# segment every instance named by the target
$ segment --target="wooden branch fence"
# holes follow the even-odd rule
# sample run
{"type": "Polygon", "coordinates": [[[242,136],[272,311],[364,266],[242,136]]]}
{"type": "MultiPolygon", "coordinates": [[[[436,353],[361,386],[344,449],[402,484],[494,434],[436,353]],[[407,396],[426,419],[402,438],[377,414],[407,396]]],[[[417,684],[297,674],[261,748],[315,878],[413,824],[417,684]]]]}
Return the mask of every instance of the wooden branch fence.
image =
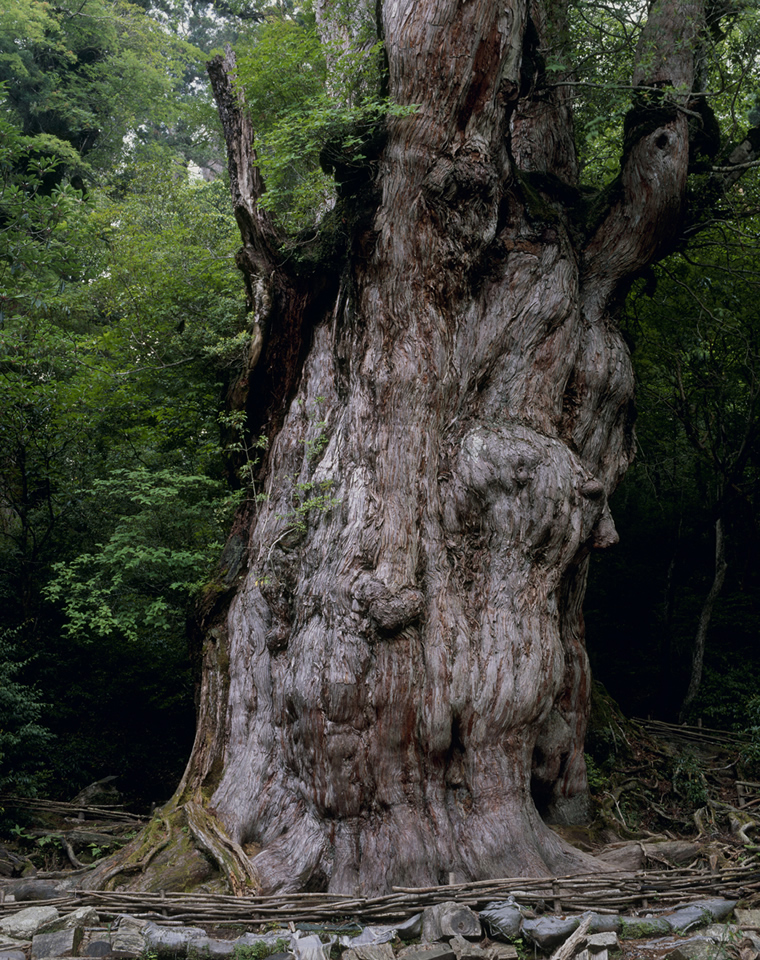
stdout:
{"type": "Polygon", "coordinates": [[[661,721],[651,720],[640,718],[633,718],[631,722],[639,726],[649,733],[664,739],[674,739],[693,743],[697,745],[718,747],[724,749],[740,749],[749,743],[749,736],[744,733],[718,730],[706,727],[681,724],[672,724],[661,721]]]}
{"type": "Polygon", "coordinates": [[[130,813],[122,809],[120,805],[100,806],[82,805],[59,801],[54,801],[5,795],[0,795],[0,807],[20,808],[32,810],[46,814],[81,819],[110,820],[139,825],[147,822],[148,818],[130,813]]]}
{"type": "MultiPolygon", "coordinates": [[[[749,863],[712,874],[694,867],[659,871],[536,879],[512,878],[425,888],[395,888],[389,896],[370,898],[313,893],[242,897],[193,893],[77,891],[56,900],[38,901],[33,905],[53,905],[63,914],[85,905],[96,908],[101,917],[112,918],[124,914],[171,924],[192,922],[221,925],[252,926],[270,923],[327,923],[350,919],[366,924],[399,922],[437,903],[452,900],[476,909],[511,896],[526,908],[540,906],[554,913],[579,913],[590,909],[599,913],[657,912],[694,900],[712,896],[760,903],[760,863],[755,858],[749,863]]],[[[1,902],[0,917],[19,910],[20,904],[1,902]]]]}

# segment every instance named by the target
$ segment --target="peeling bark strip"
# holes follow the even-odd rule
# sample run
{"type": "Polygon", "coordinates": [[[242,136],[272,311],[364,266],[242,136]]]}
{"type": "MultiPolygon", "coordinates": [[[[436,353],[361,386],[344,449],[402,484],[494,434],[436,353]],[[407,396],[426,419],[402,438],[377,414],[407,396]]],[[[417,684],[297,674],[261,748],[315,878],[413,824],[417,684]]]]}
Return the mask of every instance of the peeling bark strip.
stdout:
{"type": "MultiPolygon", "coordinates": [[[[589,551],[617,541],[607,500],[632,458],[632,366],[613,314],[632,277],[671,249],[684,223],[690,135],[684,110],[694,85],[694,57],[703,18],[701,0],[655,0],[640,48],[634,83],[663,92],[653,110],[639,97],[629,115],[620,177],[591,226],[577,223],[570,199],[578,187],[570,102],[545,76],[542,51],[562,42],[563,5],[545,0],[385,0],[377,33],[385,38],[390,93],[399,104],[418,104],[415,114],[387,120],[387,138],[366,194],[341,200],[375,212],[340,264],[331,264],[319,298],[274,263],[273,227],[255,206],[261,190],[249,126],[232,82],[229,57],[209,67],[227,136],[235,207],[245,247],[240,258],[255,315],[256,390],[247,392],[249,414],[273,423],[266,493],[248,528],[248,568],[223,618],[207,623],[203,697],[196,745],[175,804],[186,802],[194,834],[228,874],[234,890],[249,882],[263,892],[321,890],[352,895],[508,876],[545,876],[600,869],[591,859],[561,842],[538,814],[569,820],[582,815],[587,792],[583,745],[590,692],[582,613],[589,551]]],[[[331,5],[321,3],[320,23],[329,20],[331,5]]]]}

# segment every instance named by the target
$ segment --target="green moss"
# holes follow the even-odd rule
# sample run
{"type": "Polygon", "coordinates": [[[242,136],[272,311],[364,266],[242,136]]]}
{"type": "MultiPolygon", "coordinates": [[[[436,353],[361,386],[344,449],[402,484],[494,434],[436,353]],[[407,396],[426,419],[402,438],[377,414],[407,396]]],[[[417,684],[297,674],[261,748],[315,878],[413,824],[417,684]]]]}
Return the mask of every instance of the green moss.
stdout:
{"type": "Polygon", "coordinates": [[[214,878],[218,872],[197,848],[190,833],[176,830],[169,845],[155,857],[146,873],[147,882],[141,885],[142,889],[149,891],[169,890],[177,892],[190,892],[201,884],[214,878]]]}
{"type": "Polygon", "coordinates": [[[156,845],[165,839],[166,829],[164,822],[160,817],[154,816],[152,820],[147,824],[139,838],[141,842],[127,858],[127,863],[138,863],[154,849],[156,845]]]}
{"type": "Polygon", "coordinates": [[[620,939],[637,939],[652,938],[665,935],[671,932],[669,924],[661,918],[657,918],[641,919],[637,918],[628,920],[625,918],[621,918],[620,939]]]}

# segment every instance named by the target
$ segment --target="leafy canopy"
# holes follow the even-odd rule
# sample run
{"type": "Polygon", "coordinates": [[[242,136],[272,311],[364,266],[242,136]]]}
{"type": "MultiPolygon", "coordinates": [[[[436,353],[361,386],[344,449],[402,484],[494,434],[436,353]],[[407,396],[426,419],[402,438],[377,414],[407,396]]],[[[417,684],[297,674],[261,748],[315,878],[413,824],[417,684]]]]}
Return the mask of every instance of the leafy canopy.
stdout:
{"type": "Polygon", "coordinates": [[[367,23],[351,46],[340,39],[326,40],[318,30],[311,4],[306,4],[295,18],[272,17],[254,27],[237,43],[238,79],[254,124],[259,165],[268,189],[259,203],[276,215],[281,226],[290,233],[313,228],[335,201],[334,171],[338,168],[359,171],[372,162],[370,144],[386,115],[406,115],[416,108],[395,104],[384,94],[382,46],[367,23]]]}
{"type": "Polygon", "coordinates": [[[63,0],[54,6],[40,0],[10,0],[0,12],[0,82],[5,82],[4,115],[42,155],[55,155],[73,176],[89,172],[92,163],[103,169],[125,152],[125,138],[141,124],[170,122],[176,115],[178,102],[175,93],[189,63],[198,62],[199,51],[169,34],[138,7],[121,0],[63,0]]]}

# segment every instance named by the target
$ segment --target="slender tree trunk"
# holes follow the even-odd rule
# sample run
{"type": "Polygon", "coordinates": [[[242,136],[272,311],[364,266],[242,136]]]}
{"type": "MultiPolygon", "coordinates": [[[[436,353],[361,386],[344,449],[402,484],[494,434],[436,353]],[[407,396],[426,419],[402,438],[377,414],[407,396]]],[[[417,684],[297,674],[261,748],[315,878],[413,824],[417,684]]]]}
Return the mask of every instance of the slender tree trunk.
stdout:
{"type": "MultiPolygon", "coordinates": [[[[589,858],[563,843],[538,814],[562,820],[581,815],[587,790],[582,750],[591,688],[581,612],[590,550],[618,539],[606,501],[631,461],[633,380],[629,356],[613,314],[633,275],[669,250],[681,220],[689,151],[687,121],[676,100],[631,109],[620,177],[604,204],[583,212],[566,88],[548,81],[543,59],[564,40],[561,4],[517,1],[385,0],[378,29],[387,51],[390,93],[399,104],[418,104],[415,114],[387,121],[386,139],[363,184],[344,184],[339,190],[351,236],[346,258],[318,282],[286,273],[271,242],[271,226],[256,203],[260,188],[250,180],[251,133],[229,78],[235,63],[218,58],[210,69],[228,140],[233,197],[244,243],[239,261],[248,278],[253,330],[249,368],[235,395],[253,424],[272,435],[264,483],[267,500],[241,515],[228,555],[244,558],[226,574],[230,596],[206,607],[200,719],[195,747],[172,808],[184,810],[195,840],[221,864],[235,889],[387,892],[392,887],[500,876],[562,874],[594,867],[589,858]]],[[[652,8],[635,82],[690,90],[701,10],[697,0],[659,0],[652,8]]]]}
{"type": "Polygon", "coordinates": [[[682,723],[689,707],[696,697],[701,684],[707,635],[711,621],[715,602],[722,589],[727,568],[725,556],[725,545],[722,519],[718,518],[715,523],[715,557],[713,581],[702,606],[693,649],[689,685],[681,707],[679,719],[682,723]]]}

